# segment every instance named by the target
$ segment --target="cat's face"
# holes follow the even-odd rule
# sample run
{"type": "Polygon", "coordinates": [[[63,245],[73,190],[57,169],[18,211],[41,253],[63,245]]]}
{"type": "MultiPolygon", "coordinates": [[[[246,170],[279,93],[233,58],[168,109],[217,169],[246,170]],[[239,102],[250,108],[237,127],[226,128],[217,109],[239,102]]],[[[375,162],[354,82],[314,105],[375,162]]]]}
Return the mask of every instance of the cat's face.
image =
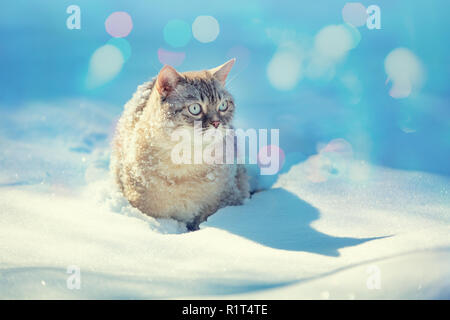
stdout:
{"type": "Polygon", "coordinates": [[[231,127],[235,107],[233,98],[229,92],[224,87],[226,78],[231,68],[234,63],[234,59],[214,69],[195,72],[178,73],[172,67],[166,66],[160,72],[156,81],[156,87],[160,96],[161,107],[166,111],[167,120],[176,128],[181,127],[193,127],[196,120],[201,123],[201,127],[205,130],[223,130],[231,127]]]}

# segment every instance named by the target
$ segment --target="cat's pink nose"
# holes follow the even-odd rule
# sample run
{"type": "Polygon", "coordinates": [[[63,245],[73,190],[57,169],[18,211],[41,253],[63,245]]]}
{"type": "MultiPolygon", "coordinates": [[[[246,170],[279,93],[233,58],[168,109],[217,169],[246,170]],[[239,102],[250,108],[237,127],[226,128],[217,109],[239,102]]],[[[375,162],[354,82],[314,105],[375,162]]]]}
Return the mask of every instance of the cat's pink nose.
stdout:
{"type": "Polygon", "coordinates": [[[220,126],[220,121],[211,121],[211,124],[216,128],[218,128],[219,124],[220,126]]]}

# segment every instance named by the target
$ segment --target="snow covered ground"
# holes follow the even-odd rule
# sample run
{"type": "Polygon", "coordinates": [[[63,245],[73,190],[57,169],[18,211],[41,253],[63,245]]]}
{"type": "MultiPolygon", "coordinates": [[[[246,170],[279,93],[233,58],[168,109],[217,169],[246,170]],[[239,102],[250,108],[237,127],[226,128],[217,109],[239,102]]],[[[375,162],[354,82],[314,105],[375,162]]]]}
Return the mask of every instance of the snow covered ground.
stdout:
{"type": "Polygon", "coordinates": [[[211,217],[197,232],[186,233],[183,226],[174,221],[149,218],[130,206],[110,184],[108,178],[108,140],[113,130],[111,125],[121,108],[105,111],[101,105],[88,101],[64,101],[60,103],[25,105],[12,112],[0,108],[0,290],[1,299],[98,298],[232,298],[295,299],[450,298],[450,179],[426,173],[396,170],[379,167],[345,156],[339,158],[337,170],[323,171],[322,163],[332,159],[320,152],[306,161],[291,164],[286,156],[288,170],[271,180],[270,188],[256,193],[244,206],[224,208],[211,217]],[[81,289],[69,289],[67,268],[73,266],[80,267],[81,289]]]}

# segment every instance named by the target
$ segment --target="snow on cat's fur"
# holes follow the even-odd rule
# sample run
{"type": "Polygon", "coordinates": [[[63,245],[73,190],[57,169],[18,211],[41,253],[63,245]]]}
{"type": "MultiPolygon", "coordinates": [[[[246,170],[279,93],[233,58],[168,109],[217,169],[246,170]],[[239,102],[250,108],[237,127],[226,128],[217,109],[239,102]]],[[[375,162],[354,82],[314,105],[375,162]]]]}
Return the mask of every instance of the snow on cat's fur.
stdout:
{"type": "Polygon", "coordinates": [[[226,78],[234,62],[234,58],[221,66],[210,70],[180,73],[168,65],[163,67],[156,78],[139,86],[131,100],[125,105],[125,109],[118,123],[114,140],[111,161],[111,169],[119,188],[131,204],[146,214],[158,218],[170,218],[187,223],[188,230],[198,229],[199,224],[220,208],[229,205],[240,205],[249,195],[248,179],[243,165],[223,164],[176,164],[171,159],[172,150],[178,142],[171,139],[171,134],[176,130],[182,128],[193,130],[195,121],[201,121],[203,133],[209,130],[225,130],[231,128],[234,110],[234,99],[224,86],[226,78]],[[199,105],[202,111],[196,116],[190,110],[198,110],[199,105]],[[222,111],[218,109],[222,104],[226,110],[222,111]],[[193,109],[188,107],[197,104],[193,109]]]}

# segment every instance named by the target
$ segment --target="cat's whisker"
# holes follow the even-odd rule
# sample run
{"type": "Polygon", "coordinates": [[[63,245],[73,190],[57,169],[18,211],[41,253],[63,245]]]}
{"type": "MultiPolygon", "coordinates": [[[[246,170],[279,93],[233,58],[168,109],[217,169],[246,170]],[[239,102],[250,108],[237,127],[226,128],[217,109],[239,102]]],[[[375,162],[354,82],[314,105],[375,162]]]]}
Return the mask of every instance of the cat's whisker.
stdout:
{"type": "Polygon", "coordinates": [[[234,80],[240,75],[243,70],[241,70],[235,74],[230,80],[228,80],[225,86],[228,89],[232,88],[230,86],[233,81],[234,80]]]}
{"type": "Polygon", "coordinates": [[[152,61],[150,61],[150,65],[157,71],[155,72],[159,72],[159,69],[154,65],[152,61]]]}

